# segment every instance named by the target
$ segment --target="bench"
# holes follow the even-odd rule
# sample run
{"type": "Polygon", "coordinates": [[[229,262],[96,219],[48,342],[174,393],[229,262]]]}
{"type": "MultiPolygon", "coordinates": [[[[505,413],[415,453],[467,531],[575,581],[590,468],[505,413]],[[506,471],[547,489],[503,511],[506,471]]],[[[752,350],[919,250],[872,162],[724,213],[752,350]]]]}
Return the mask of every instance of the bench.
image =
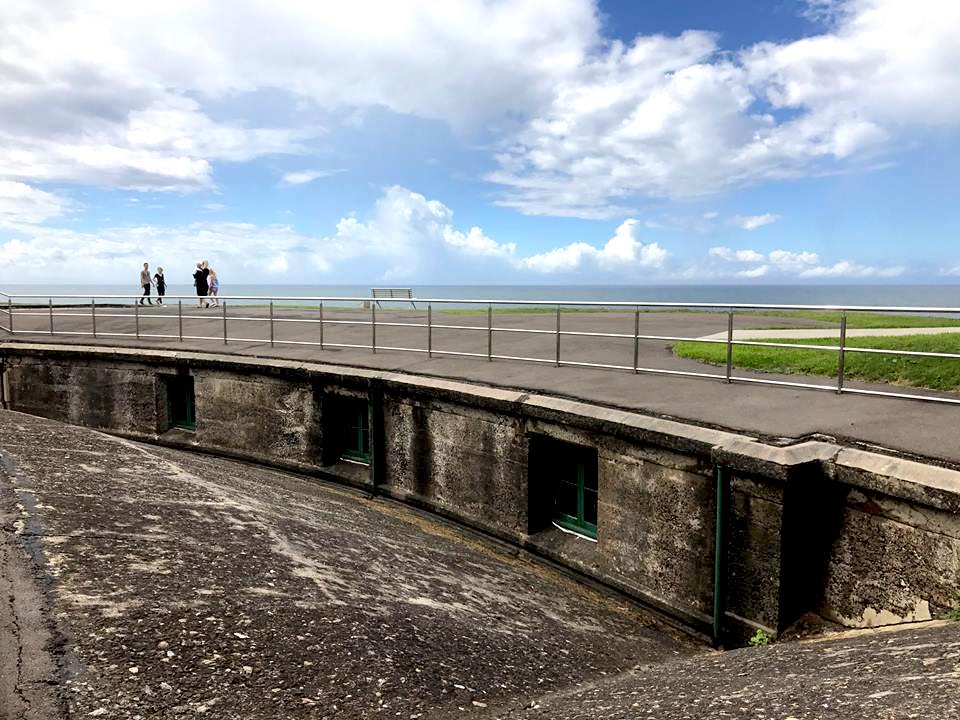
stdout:
{"type": "Polygon", "coordinates": [[[372,288],[372,296],[377,306],[380,307],[380,299],[405,299],[410,301],[415,310],[416,306],[413,300],[412,288],[372,288]]]}

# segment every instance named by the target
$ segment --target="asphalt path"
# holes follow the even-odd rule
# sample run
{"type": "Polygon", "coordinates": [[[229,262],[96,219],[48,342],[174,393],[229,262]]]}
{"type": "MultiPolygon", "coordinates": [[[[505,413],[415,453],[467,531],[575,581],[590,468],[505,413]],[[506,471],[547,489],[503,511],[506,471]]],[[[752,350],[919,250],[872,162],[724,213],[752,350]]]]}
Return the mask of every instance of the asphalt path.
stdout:
{"type": "MultiPolygon", "coordinates": [[[[98,308],[96,341],[88,333],[93,329],[89,308],[57,309],[70,317],[55,317],[55,335],[49,335],[49,317],[44,308],[34,308],[33,315],[15,314],[15,330],[26,332],[5,338],[17,341],[118,345],[226,353],[305,360],[447,378],[567,397],[785,441],[820,435],[960,465],[960,446],[956,434],[960,406],[910,400],[835,394],[833,379],[735,370],[737,376],[819,384],[823,391],[670,375],[635,374],[629,369],[614,370],[585,366],[556,366],[556,315],[493,313],[493,355],[534,358],[541,362],[504,359],[487,360],[487,315],[433,312],[432,357],[423,352],[429,343],[425,326],[427,319],[426,309],[377,312],[376,354],[369,349],[373,339],[370,312],[325,309],[323,335],[324,349],[320,350],[320,310],[274,308],[274,344],[270,344],[269,310],[232,305],[227,312],[228,343],[223,343],[223,309],[183,305],[181,343],[177,306],[162,308],[146,306],[139,313],[140,340],[133,337],[137,322],[133,307],[98,308]],[[444,351],[474,353],[470,356],[444,355],[444,351]],[[535,334],[514,332],[519,329],[541,331],[535,334]],[[332,344],[365,346],[352,348],[332,344]]],[[[640,314],[640,335],[698,338],[726,331],[727,315],[689,312],[654,312],[640,314]]],[[[563,362],[633,366],[633,337],[597,337],[562,335],[560,353],[563,362]]],[[[673,356],[666,339],[641,340],[637,361],[642,368],[723,375],[724,369],[673,356]]],[[[561,328],[565,332],[595,332],[633,336],[633,313],[562,313],[561,328]]],[[[770,327],[833,326],[804,319],[738,315],[735,330],[770,327]]],[[[952,397],[948,394],[886,385],[848,382],[846,387],[952,397]]]]}

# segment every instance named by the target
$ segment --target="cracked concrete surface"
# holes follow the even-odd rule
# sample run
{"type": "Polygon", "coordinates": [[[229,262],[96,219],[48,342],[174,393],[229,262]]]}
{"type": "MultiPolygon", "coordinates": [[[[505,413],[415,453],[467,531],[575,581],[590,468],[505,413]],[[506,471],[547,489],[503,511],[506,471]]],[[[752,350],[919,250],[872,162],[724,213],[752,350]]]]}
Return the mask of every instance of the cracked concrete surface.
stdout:
{"type": "Polygon", "coordinates": [[[451,718],[466,715],[507,720],[617,718],[851,718],[955,718],[960,711],[960,623],[927,623],[892,632],[870,632],[719,654],[708,650],[618,596],[600,592],[516,551],[396,503],[241,462],[144,445],[30,416],[0,410],[0,719],[217,717],[222,718],[451,718]]]}

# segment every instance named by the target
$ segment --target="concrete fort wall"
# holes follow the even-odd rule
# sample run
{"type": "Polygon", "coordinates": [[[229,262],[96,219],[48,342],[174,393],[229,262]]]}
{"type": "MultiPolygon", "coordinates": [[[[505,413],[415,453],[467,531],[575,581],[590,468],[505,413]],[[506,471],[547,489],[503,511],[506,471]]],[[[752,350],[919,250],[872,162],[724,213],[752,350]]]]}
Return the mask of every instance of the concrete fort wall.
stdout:
{"type": "Polygon", "coordinates": [[[811,610],[851,628],[907,622],[943,615],[957,604],[960,585],[960,472],[818,441],[779,447],[750,437],[567,400],[435,379],[334,366],[197,353],[11,343],[0,345],[4,407],[156,443],[220,453],[343,482],[422,507],[526,548],[585,575],[619,589],[705,634],[719,622],[720,639],[737,644],[759,628],[776,635],[811,610]],[[567,531],[554,523],[556,455],[578,453],[596,483],[595,539],[567,531]],[[192,388],[192,426],[178,427],[172,404],[185,377],[192,388]]]}

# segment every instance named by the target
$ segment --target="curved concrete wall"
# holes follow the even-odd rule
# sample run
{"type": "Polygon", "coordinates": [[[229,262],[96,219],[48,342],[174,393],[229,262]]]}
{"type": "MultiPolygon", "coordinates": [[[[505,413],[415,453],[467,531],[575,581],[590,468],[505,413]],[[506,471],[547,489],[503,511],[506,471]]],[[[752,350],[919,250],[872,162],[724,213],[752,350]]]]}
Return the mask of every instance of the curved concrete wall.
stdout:
{"type": "Polygon", "coordinates": [[[725,639],[738,643],[758,628],[777,634],[809,610],[851,627],[920,620],[944,613],[956,603],[960,578],[960,472],[816,441],[779,448],[745,436],[567,400],[406,375],[298,362],[176,352],[10,343],[0,346],[4,407],[159,443],[217,452],[345,482],[421,506],[530,549],[629,594],[708,634],[717,619],[725,639]],[[599,506],[596,543],[543,523],[544,498],[529,445],[545,437],[596,449],[599,506]],[[372,460],[369,466],[341,460],[331,443],[345,421],[337,409],[345,396],[369,400],[372,460]],[[186,373],[194,379],[197,427],[192,432],[169,427],[165,377],[186,373]]]}

